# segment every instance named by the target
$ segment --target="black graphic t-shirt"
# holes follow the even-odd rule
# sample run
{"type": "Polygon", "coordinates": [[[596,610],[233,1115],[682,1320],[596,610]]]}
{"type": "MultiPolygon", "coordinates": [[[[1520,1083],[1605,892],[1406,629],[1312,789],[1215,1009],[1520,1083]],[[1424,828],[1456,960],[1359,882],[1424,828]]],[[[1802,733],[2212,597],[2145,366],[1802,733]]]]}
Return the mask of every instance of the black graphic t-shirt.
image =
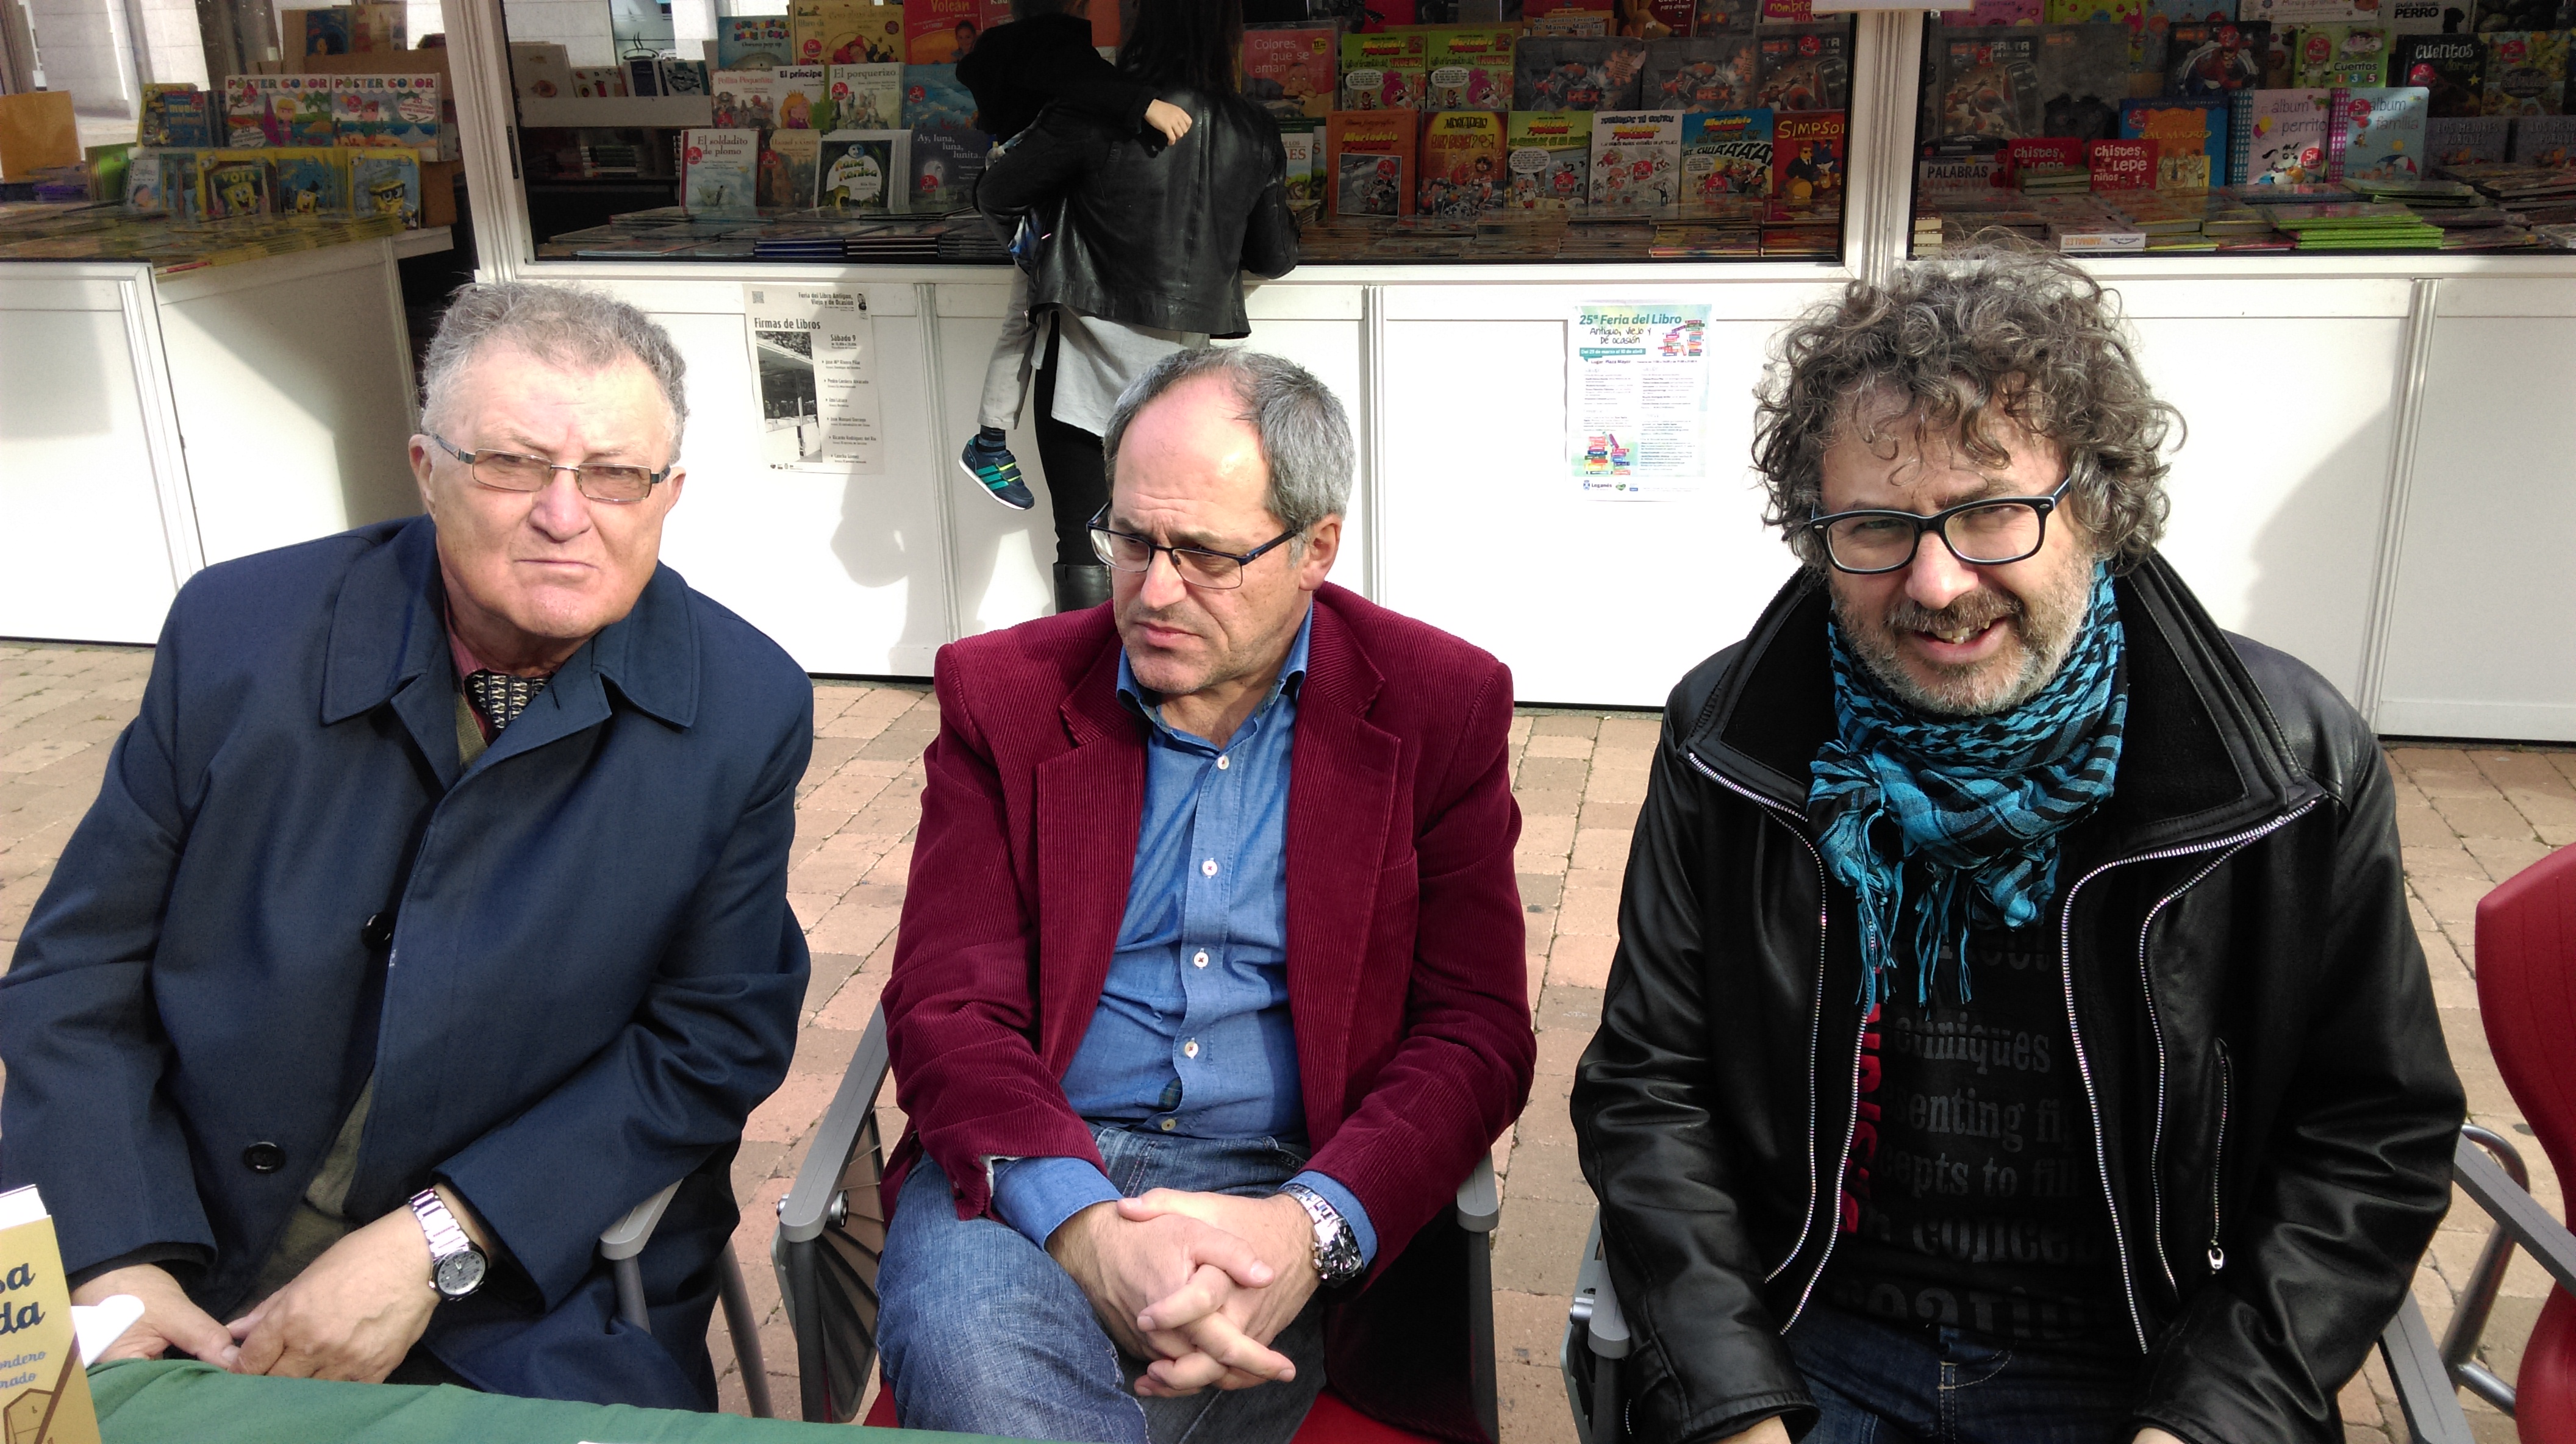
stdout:
{"type": "Polygon", "coordinates": [[[1898,1322],[1954,1326],[1996,1339],[2028,1343],[2118,1345],[2129,1333],[2087,1107],[2047,927],[1976,933],[1968,941],[1973,1000],[1962,1005],[1946,958],[1930,1006],[1917,1003],[1910,964],[1863,1039],[1860,1110],[1837,1241],[1817,1297],[1836,1308],[1898,1322]]]}

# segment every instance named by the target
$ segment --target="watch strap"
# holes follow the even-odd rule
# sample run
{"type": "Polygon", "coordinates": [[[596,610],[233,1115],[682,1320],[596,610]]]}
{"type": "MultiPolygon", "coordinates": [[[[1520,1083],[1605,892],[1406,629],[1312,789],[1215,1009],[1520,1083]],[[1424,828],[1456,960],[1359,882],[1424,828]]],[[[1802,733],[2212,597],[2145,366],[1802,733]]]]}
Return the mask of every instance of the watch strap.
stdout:
{"type": "Polygon", "coordinates": [[[1313,1261],[1320,1283],[1328,1288],[1351,1282],[1365,1271],[1355,1231],[1333,1204],[1312,1188],[1293,1182],[1282,1185],[1281,1191],[1297,1201],[1309,1216],[1314,1228],[1313,1261]]]}
{"type": "Polygon", "coordinates": [[[429,1246],[433,1287],[444,1297],[461,1297],[480,1285],[479,1270],[471,1286],[454,1295],[439,1280],[442,1263],[459,1255],[482,1256],[435,1188],[423,1190],[411,1198],[410,1207],[425,1235],[429,1246]]]}

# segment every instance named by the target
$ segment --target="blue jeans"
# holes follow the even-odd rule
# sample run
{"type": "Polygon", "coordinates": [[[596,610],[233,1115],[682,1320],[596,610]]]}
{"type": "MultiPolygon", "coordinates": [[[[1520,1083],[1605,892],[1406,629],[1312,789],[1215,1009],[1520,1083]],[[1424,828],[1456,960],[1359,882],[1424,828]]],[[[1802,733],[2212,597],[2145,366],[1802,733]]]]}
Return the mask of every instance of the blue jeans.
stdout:
{"type": "Polygon", "coordinates": [[[2135,1428],[2132,1415],[2145,1369],[2142,1355],[2021,1346],[1983,1339],[1952,1327],[1904,1327],[1818,1305],[1812,1306],[1783,1338],[1823,1416],[1802,1444],[2058,1444],[2129,1444],[2135,1428]]]}
{"type": "MultiPolygon", "coordinates": [[[[1282,1444],[1293,1436],[1324,1381],[1320,1300],[1312,1302],[1271,1344],[1295,1364],[1295,1379],[1236,1391],[1208,1390],[1180,1399],[1138,1398],[1131,1387],[1146,1362],[1121,1354],[1099,1323],[1088,1298],[1050,1255],[1010,1226],[988,1218],[958,1220],[945,1173],[925,1156],[907,1176],[890,1225],[880,1271],[878,1339],[884,1368],[904,1428],[1106,1444],[1282,1444]]],[[[1093,1128],[1112,1185],[1131,1198],[1155,1187],[1264,1196],[1305,1167],[1306,1153],[1271,1139],[1214,1140],[1136,1131],[1113,1125],[1093,1128]]]]}

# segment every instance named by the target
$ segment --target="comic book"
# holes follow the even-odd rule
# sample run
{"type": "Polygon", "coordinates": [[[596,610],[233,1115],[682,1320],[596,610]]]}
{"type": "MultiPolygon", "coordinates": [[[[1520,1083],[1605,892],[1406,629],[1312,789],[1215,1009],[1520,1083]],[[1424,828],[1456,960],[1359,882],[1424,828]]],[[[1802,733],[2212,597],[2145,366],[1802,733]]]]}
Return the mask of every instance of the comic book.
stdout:
{"type": "Polygon", "coordinates": [[[1334,29],[1329,25],[1296,23],[1246,26],[1241,57],[1243,94],[1275,115],[1322,117],[1332,110],[1338,85],[1334,29]]]}
{"type": "Polygon", "coordinates": [[[1506,133],[1502,113],[1482,110],[1433,112],[1424,117],[1420,146],[1420,161],[1416,213],[1471,218],[1500,204],[1508,189],[1505,148],[1506,133]]]}
{"type": "Polygon", "coordinates": [[[1651,40],[1692,34],[1696,7],[1695,0],[1621,0],[1616,11],[1615,33],[1651,40]]]}
{"type": "Polygon", "coordinates": [[[2480,36],[2484,48],[2482,113],[2490,115],[2544,116],[2562,113],[2568,66],[2569,32],[2562,30],[2491,31],[2480,36]]]}
{"type": "Polygon", "coordinates": [[[1760,35],[1757,79],[1753,107],[1780,111],[1840,111],[1849,103],[1849,31],[1841,22],[1781,30],[1767,30],[1760,35]]]}
{"type": "Polygon", "coordinates": [[[144,85],[138,124],[138,145],[157,148],[204,148],[215,144],[214,123],[208,94],[192,84],[154,84],[144,85]]]}
{"type": "Polygon", "coordinates": [[[2524,116],[2511,119],[2510,158],[2516,164],[2560,168],[2576,167],[2576,116],[2524,116]]]}
{"type": "Polygon", "coordinates": [[[350,20],[351,12],[348,6],[325,6],[303,10],[303,54],[307,56],[349,54],[351,47],[350,20]]]}
{"type": "Polygon", "coordinates": [[[2239,90],[2230,97],[2230,181],[2238,186],[2324,183],[2326,171],[2330,90],[2305,88],[2239,90]]]}
{"type": "Polygon", "coordinates": [[[1421,29],[1343,34],[1340,43],[1340,62],[1345,73],[1353,68],[1425,70],[1429,67],[1430,33],[1421,29]]]}
{"type": "Polygon", "coordinates": [[[792,24],[788,15],[768,15],[718,18],[716,66],[720,70],[773,69],[796,62],[792,24]]]}
{"type": "Polygon", "coordinates": [[[2430,164],[2446,167],[2459,164],[2502,164],[2508,159],[2511,119],[2503,117],[2433,115],[2427,122],[2426,155],[2430,164]]]}
{"type": "Polygon", "coordinates": [[[911,65],[953,65],[971,49],[980,32],[982,16],[979,0],[903,0],[905,46],[904,63],[911,65]]]}
{"type": "Polygon", "coordinates": [[[984,170],[991,144],[982,134],[968,127],[952,125],[912,126],[912,210],[937,213],[971,208],[974,187],[984,170]]]}
{"type": "MultiPolygon", "coordinates": [[[[2122,25],[2083,23],[2045,27],[2039,31],[2036,61],[2040,99],[2040,134],[2090,140],[2116,137],[2120,104],[2133,95],[2130,32],[2122,25]]],[[[2157,79],[2150,73],[2142,86],[2152,94],[2157,79]]]]}
{"type": "Polygon", "coordinates": [[[2430,113],[2435,118],[2476,116],[2484,113],[2486,48],[2477,35],[2449,34],[2413,34],[2395,38],[2388,73],[2393,84],[2427,87],[2430,97],[2430,113]]]}
{"type": "Polygon", "coordinates": [[[1672,204],[1679,198],[1682,113],[1676,110],[1597,112],[1593,120],[1589,200],[1594,207],[1653,208],[1672,204]]]}
{"type": "Polygon", "coordinates": [[[1945,26],[1952,25],[1974,28],[2013,26],[2033,26],[2043,23],[2045,12],[2043,0],[1975,0],[1967,10],[1945,12],[1943,18],[1945,26]]]}
{"type": "Polygon", "coordinates": [[[1514,31],[1491,27],[1455,27],[1428,31],[1425,110],[1473,109],[1507,110],[1512,100],[1514,31]]]}
{"type": "Polygon", "coordinates": [[[1941,56],[1935,135],[1943,140],[1986,136],[2001,140],[2038,136],[2041,116],[2036,35],[2012,31],[1945,36],[1941,56]]]}
{"type": "Polygon", "coordinates": [[[1641,98],[1644,108],[1708,112],[1747,109],[1756,88],[1759,51],[1751,34],[1723,34],[1650,41],[1641,77],[1641,98]]]}
{"type": "Polygon", "coordinates": [[[864,214],[908,213],[911,131],[891,128],[874,130],[838,130],[820,135],[817,157],[817,201],[820,209],[864,214]]]}
{"type": "Polygon", "coordinates": [[[969,128],[976,109],[970,92],[956,80],[954,66],[907,66],[903,68],[902,126],[913,129],[938,126],[969,128]]]}
{"type": "Polygon", "coordinates": [[[1327,117],[1324,184],[1328,189],[1327,203],[1334,214],[1345,216],[1392,216],[1413,214],[1415,201],[1413,185],[1417,135],[1414,115],[1401,111],[1336,111],[1327,117]]]}
{"type": "Polygon", "coordinates": [[[373,216],[399,216],[407,228],[418,229],[423,223],[420,161],[415,153],[401,150],[357,151],[350,156],[350,191],[352,212],[361,219],[373,216]]]}
{"type": "Polygon", "coordinates": [[[2390,37],[2384,27],[2373,25],[2315,24],[2299,26],[2291,42],[2292,65],[2291,82],[2294,87],[2341,86],[2363,88],[2384,86],[2389,59],[2390,37]]]}
{"type": "Polygon", "coordinates": [[[140,212],[161,212],[167,208],[163,191],[161,153],[139,148],[130,157],[123,177],[122,198],[127,209],[140,212]]]}
{"type": "Polygon", "coordinates": [[[326,147],[336,144],[333,104],[333,78],[326,75],[296,76],[275,76],[276,88],[270,92],[274,125],[273,144],[326,147]]]}
{"type": "Polygon", "coordinates": [[[755,183],[760,132],[752,129],[686,129],[682,136],[682,203],[692,214],[752,210],[756,205],[755,183]]]}
{"type": "Polygon", "coordinates": [[[257,75],[233,75],[226,78],[223,88],[224,123],[227,147],[237,149],[261,148],[279,143],[278,119],[272,114],[271,102],[280,77],[257,75]]]}
{"type": "Polygon", "coordinates": [[[2261,22],[2217,23],[2197,22],[2171,26],[2167,39],[2165,96],[2184,98],[2214,95],[2262,87],[2271,29],[2261,22]]]}
{"type": "Polygon", "coordinates": [[[1507,118],[1507,167],[1511,176],[1506,208],[1523,212],[1561,212],[1585,203],[1588,193],[1590,134],[1594,113],[1586,111],[1540,112],[1512,111],[1507,118]]]}
{"type": "Polygon", "coordinates": [[[2228,173],[2228,107],[2222,100],[2206,98],[2198,100],[2143,99],[2123,101],[2120,116],[2120,138],[2155,140],[2159,146],[2157,188],[2162,189],[2192,189],[2232,183],[2228,173]]]}
{"type": "Polygon", "coordinates": [[[2043,0],[2043,22],[2049,24],[2115,24],[2132,29],[2144,27],[2145,0],[2043,0]]]}
{"type": "Polygon", "coordinates": [[[1773,186],[1774,113],[1763,109],[1686,114],[1683,124],[1681,158],[1681,198],[1685,203],[1702,204],[1738,197],[1768,197],[1773,186]]]}
{"type": "Polygon", "coordinates": [[[896,128],[901,124],[904,89],[902,65],[890,63],[834,65],[827,68],[827,88],[831,101],[831,130],[883,130],[896,128]]]}
{"type": "Polygon", "coordinates": [[[710,77],[712,126],[719,129],[769,129],[776,125],[772,93],[777,69],[719,69],[710,77]]]}
{"type": "Polygon", "coordinates": [[[1632,109],[1640,94],[1645,48],[1641,41],[1619,38],[1552,37],[1523,39],[1515,49],[1515,109],[1541,111],[1632,109]]]}
{"type": "Polygon", "coordinates": [[[220,150],[207,152],[201,169],[207,219],[228,219],[269,214],[273,178],[266,151],[237,152],[220,150]]]}
{"type": "Polygon", "coordinates": [[[205,219],[207,210],[203,181],[207,158],[218,152],[174,149],[159,154],[160,183],[163,209],[174,218],[192,221],[205,219]]]}
{"type": "Polygon", "coordinates": [[[1778,114],[1775,118],[1773,198],[1788,206],[1810,206],[1822,203],[1840,203],[1846,184],[1846,113],[1839,111],[1778,114]]]}
{"type": "Polygon", "coordinates": [[[1759,19],[1759,0],[1697,0],[1693,35],[1702,37],[1725,33],[1750,32],[1759,19]]]}
{"type": "Polygon", "coordinates": [[[816,205],[818,165],[824,132],[808,129],[783,129],[770,132],[760,158],[760,167],[756,182],[756,199],[763,206],[809,209],[816,205]]]}
{"type": "Polygon", "coordinates": [[[272,164],[271,204],[276,214],[306,217],[340,216],[349,214],[349,183],[351,156],[341,148],[278,148],[265,151],[272,164]]]}
{"type": "Polygon", "coordinates": [[[1343,71],[1338,103],[1342,110],[1422,110],[1428,72],[1421,69],[1361,66],[1343,71]]]}
{"type": "Polygon", "coordinates": [[[816,65],[779,67],[772,72],[773,80],[769,93],[772,116],[771,124],[781,129],[841,129],[831,111],[827,78],[831,67],[816,65]]]}
{"type": "Polygon", "coordinates": [[[2152,140],[2094,140],[2087,143],[2091,191],[2096,194],[2128,190],[2150,190],[2156,187],[2160,144],[2152,140]]]}

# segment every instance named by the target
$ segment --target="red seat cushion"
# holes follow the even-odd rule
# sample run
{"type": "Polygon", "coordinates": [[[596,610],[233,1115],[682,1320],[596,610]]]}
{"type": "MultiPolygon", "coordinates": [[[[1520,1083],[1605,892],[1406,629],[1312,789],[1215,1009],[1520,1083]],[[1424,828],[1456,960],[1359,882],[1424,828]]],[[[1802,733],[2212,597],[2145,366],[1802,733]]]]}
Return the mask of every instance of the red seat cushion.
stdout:
{"type": "MultiPolygon", "coordinates": [[[[1328,1389],[1319,1397],[1295,1436],[1296,1444],[1437,1444],[1426,1436],[1415,1434],[1380,1422],[1358,1412],[1328,1389]]],[[[861,1422],[870,1427],[899,1428],[890,1391],[880,1389],[875,1401],[861,1422]]]]}

